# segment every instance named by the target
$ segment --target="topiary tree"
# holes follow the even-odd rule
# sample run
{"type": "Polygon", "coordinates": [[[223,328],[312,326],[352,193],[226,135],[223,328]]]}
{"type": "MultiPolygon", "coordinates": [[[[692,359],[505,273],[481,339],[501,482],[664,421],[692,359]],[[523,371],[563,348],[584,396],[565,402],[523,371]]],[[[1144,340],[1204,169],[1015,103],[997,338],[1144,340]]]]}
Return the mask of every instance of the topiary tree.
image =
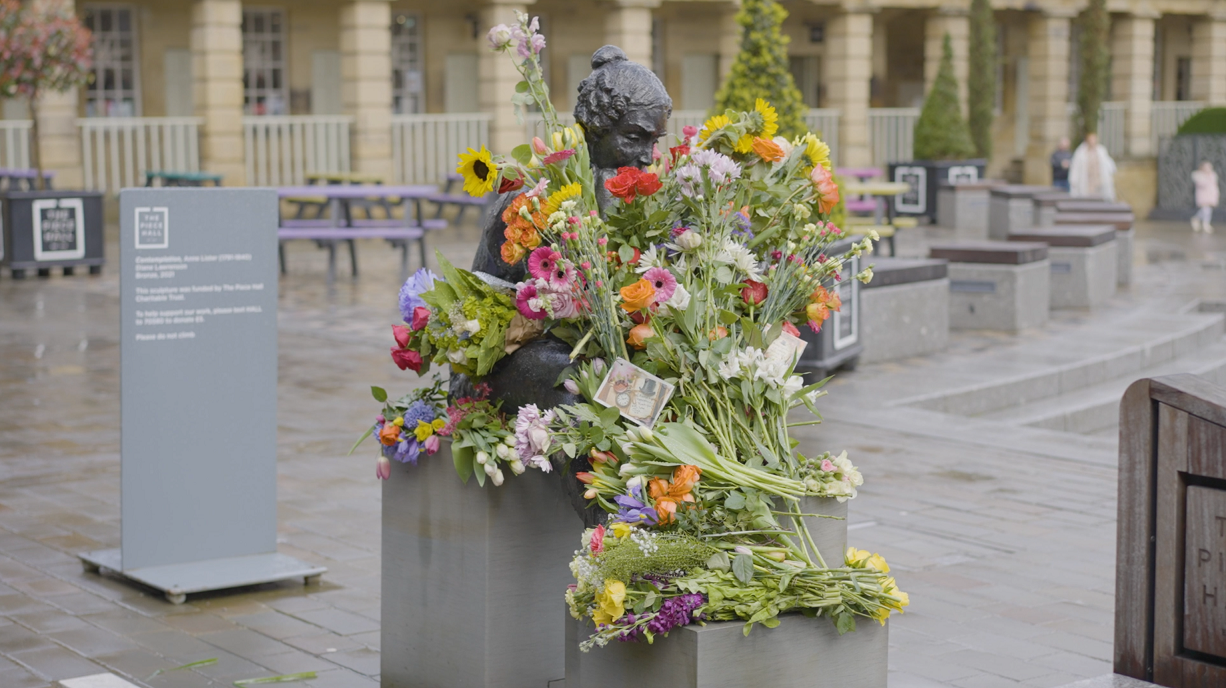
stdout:
{"type": "Polygon", "coordinates": [[[1188,119],[1178,128],[1177,135],[1208,134],[1226,134],[1226,107],[1203,108],[1188,119]]]}
{"type": "Polygon", "coordinates": [[[715,112],[721,113],[729,109],[741,111],[753,110],[756,98],[764,98],[776,109],[778,116],[778,135],[790,138],[808,131],[804,121],[805,107],[801,93],[796,87],[789,67],[787,49],[789,39],[781,33],[780,27],[788,12],[774,0],[744,0],[735,20],[743,27],[741,45],[728,77],[716,95],[715,112]]]}
{"type": "Polygon", "coordinates": [[[1110,18],[1106,5],[1106,0],[1090,0],[1087,8],[1080,19],[1081,36],[1080,47],[1081,70],[1078,95],[1077,136],[1079,140],[1089,133],[1096,133],[1100,109],[1106,92],[1108,75],[1110,18]]]}
{"type": "Polygon", "coordinates": [[[90,77],[91,55],[90,34],[71,10],[71,4],[51,6],[47,4],[25,6],[15,0],[0,0],[0,84],[0,97],[25,96],[28,100],[32,124],[31,159],[38,172],[37,185],[40,190],[44,184],[38,114],[41,96],[48,91],[62,92],[87,82],[90,77]]]}
{"type": "Polygon", "coordinates": [[[934,84],[927,97],[914,131],[914,157],[918,160],[958,160],[974,157],[975,151],[966,122],[962,115],[958,94],[958,87],[953,68],[953,56],[950,36],[947,32],[944,36],[942,58],[934,84]]]}
{"type": "Polygon", "coordinates": [[[993,11],[989,0],[972,0],[970,11],[969,26],[970,32],[969,45],[968,104],[969,115],[968,122],[976,157],[987,159],[992,155],[992,126],[995,104],[997,59],[996,30],[993,11]]]}

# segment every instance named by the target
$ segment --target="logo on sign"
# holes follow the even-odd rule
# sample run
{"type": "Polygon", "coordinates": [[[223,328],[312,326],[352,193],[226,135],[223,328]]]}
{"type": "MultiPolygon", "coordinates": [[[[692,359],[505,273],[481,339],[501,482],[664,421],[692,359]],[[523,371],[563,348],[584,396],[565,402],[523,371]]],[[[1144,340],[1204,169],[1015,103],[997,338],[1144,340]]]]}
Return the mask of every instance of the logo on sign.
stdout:
{"type": "Polygon", "coordinates": [[[922,214],[926,212],[927,191],[927,169],[921,166],[899,166],[894,169],[894,182],[906,182],[911,186],[909,191],[895,197],[895,208],[898,212],[922,214]]]}
{"type": "Polygon", "coordinates": [[[169,243],[168,234],[168,207],[137,207],[135,211],[135,248],[140,249],[161,249],[168,248],[169,243]]]}
{"type": "Polygon", "coordinates": [[[82,259],[85,254],[84,220],[83,203],[81,198],[62,198],[58,199],[39,199],[32,202],[34,256],[36,261],[82,259]]]}

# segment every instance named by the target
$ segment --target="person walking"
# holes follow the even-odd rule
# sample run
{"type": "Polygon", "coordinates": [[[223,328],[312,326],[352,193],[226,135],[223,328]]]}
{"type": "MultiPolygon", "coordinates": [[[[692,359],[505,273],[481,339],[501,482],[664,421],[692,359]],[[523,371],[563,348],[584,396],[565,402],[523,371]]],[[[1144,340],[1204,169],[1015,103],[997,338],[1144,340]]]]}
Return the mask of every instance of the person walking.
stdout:
{"type": "Polygon", "coordinates": [[[1052,175],[1052,186],[1069,192],[1069,171],[1072,154],[1070,147],[1070,140],[1066,137],[1062,137],[1059,142],[1057,150],[1052,153],[1050,160],[1052,175]]]}
{"type": "Polygon", "coordinates": [[[1104,146],[1099,145],[1096,133],[1086,133],[1084,142],[1075,150],[1070,162],[1069,173],[1070,194],[1074,196],[1099,198],[1110,201],[1115,201],[1114,176],[1117,167],[1104,146]]]}
{"type": "Polygon", "coordinates": [[[1200,167],[1191,173],[1195,188],[1195,200],[1198,210],[1191,220],[1193,231],[1203,231],[1207,233],[1212,233],[1213,229],[1211,225],[1212,215],[1219,202],[1219,184],[1218,177],[1211,162],[1206,160],[1201,163],[1200,167]]]}

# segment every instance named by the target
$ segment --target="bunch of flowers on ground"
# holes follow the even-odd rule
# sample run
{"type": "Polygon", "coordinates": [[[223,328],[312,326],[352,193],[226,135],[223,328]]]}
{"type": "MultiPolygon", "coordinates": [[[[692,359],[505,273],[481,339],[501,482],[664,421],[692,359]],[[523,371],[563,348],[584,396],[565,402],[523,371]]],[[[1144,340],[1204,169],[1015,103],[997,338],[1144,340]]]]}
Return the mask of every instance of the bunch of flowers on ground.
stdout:
{"type": "Polygon", "coordinates": [[[879,555],[820,551],[810,529],[821,522],[815,499],[853,499],[864,479],[843,453],[806,456],[788,429],[821,421],[816,407],[825,379],[808,385],[795,369],[803,348],[802,327],[816,332],[842,307],[838,285],[848,279],[871,280],[872,269],[852,270],[873,247],[874,235],[853,242],[828,217],[839,199],[826,144],[811,133],[790,139],[776,136],[776,112],[760,99],[751,111],[714,115],[701,128],[687,127],[649,169],[623,168],[603,186],[615,200],[612,208],[600,209],[582,126],[561,127],[539,72],[543,41],[525,15],[516,27],[495,26],[489,37],[493,49],[514,52],[523,77],[516,104],[537,103],[550,135],[514,149],[509,159],[471,148],[458,167],[471,194],[496,189],[516,195],[501,217],[506,226],[500,257],[509,264],[526,261],[527,277],[504,290],[439,258],[443,276],[419,271],[400,293],[405,326],[396,325],[393,357],[400,366],[422,372],[431,360],[478,379],[532,337],[555,337],[569,344],[573,363],[557,381],[581,401],[553,408],[500,409],[483,396],[447,402],[437,387],[388,405],[372,429],[384,444],[382,459],[414,460],[449,436],[459,475],[502,484],[506,471],[551,470],[550,457],[587,458],[593,469],[578,473],[586,498],[609,514],[607,523],[587,531],[571,565],[577,582],[565,594],[573,615],[597,626],[584,648],[616,641],[647,641],[692,622],[734,620],[771,627],[789,610],[830,617],[841,633],[854,628],[856,616],[883,621],[908,603],[879,555]]]}

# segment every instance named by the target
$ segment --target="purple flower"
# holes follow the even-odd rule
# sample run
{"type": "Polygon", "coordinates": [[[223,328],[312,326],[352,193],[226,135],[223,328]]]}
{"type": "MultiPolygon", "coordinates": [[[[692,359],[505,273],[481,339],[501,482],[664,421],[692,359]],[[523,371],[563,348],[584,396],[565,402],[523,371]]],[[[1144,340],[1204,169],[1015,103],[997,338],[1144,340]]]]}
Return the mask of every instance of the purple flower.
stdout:
{"type": "Polygon", "coordinates": [[[660,635],[666,633],[674,628],[690,624],[694,619],[693,612],[707,602],[701,593],[691,593],[668,599],[662,605],[660,610],[647,624],[647,628],[654,634],[660,635]]]}
{"type": "Polygon", "coordinates": [[[442,281],[440,277],[436,275],[428,269],[423,267],[411,276],[402,287],[399,293],[399,307],[405,322],[412,322],[414,307],[429,307],[420,297],[421,294],[431,290],[435,281],[442,281]]]}
{"type": "Polygon", "coordinates": [[[411,404],[404,414],[404,427],[408,433],[416,429],[418,421],[429,423],[434,420],[437,414],[435,408],[430,404],[421,399],[411,404]]]}
{"type": "Polygon", "coordinates": [[[619,495],[614,497],[614,501],[619,507],[618,513],[614,516],[614,520],[629,523],[646,523],[654,525],[658,522],[655,509],[646,505],[642,500],[642,486],[636,484],[630,488],[631,495],[619,495]]]}
{"type": "Polygon", "coordinates": [[[416,464],[421,451],[421,447],[415,436],[405,433],[401,442],[394,446],[395,451],[391,458],[402,463],[416,464]]]}

